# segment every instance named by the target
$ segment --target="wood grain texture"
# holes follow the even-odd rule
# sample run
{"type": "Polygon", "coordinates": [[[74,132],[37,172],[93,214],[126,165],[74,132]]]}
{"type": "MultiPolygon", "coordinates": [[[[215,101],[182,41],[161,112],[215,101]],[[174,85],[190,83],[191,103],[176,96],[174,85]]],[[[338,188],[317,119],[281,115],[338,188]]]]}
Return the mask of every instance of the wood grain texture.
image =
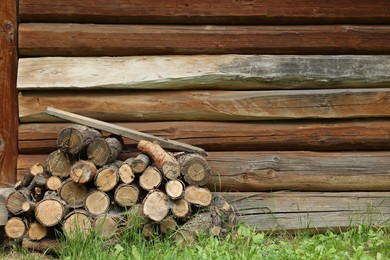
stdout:
{"type": "MultiPolygon", "coordinates": [[[[387,191],[390,184],[390,152],[303,152],[299,151],[279,152],[238,152],[210,152],[207,160],[210,165],[213,177],[206,186],[211,190],[216,191],[265,191],[288,190],[317,191],[387,191]]],[[[20,179],[31,165],[46,161],[47,155],[30,155],[20,154],[18,161],[18,176],[20,179]]]]}
{"type": "Polygon", "coordinates": [[[390,54],[390,26],[384,25],[369,26],[361,25],[292,26],[225,26],[209,25],[205,26],[189,25],[107,25],[85,24],[63,24],[23,23],[19,26],[19,52],[21,56],[111,56],[144,55],[202,54],[390,54]]]}
{"type": "Polygon", "coordinates": [[[122,0],[118,1],[88,0],[81,1],[73,0],[64,1],[54,0],[20,0],[19,5],[20,19],[24,22],[75,22],[98,23],[195,23],[219,24],[244,23],[250,24],[301,23],[380,23],[389,22],[390,4],[385,0],[377,0],[373,1],[365,0],[356,1],[350,0],[329,1],[313,0],[301,0],[292,2],[287,0],[239,1],[218,0],[211,2],[203,0],[168,0],[162,1],[156,0],[146,1],[122,0]]]}
{"type": "Polygon", "coordinates": [[[386,225],[390,215],[390,192],[339,192],[335,193],[331,192],[274,192],[270,193],[260,192],[254,193],[248,192],[236,193],[218,193],[221,195],[237,209],[238,220],[256,228],[259,231],[283,230],[292,231],[311,229],[317,231],[322,231],[327,228],[331,228],[337,231],[361,224],[380,226],[386,225]]]}
{"type": "Polygon", "coordinates": [[[114,57],[87,57],[81,58],[59,57],[25,58],[19,60],[17,88],[21,90],[56,89],[188,89],[231,89],[235,90],[272,89],[328,88],[359,87],[390,87],[390,56],[379,56],[347,55],[327,56],[255,55],[198,55],[196,56],[160,56],[114,57]]]}
{"type": "MultiPolygon", "coordinates": [[[[201,147],[207,151],[256,151],[306,150],[332,151],[361,150],[390,150],[390,120],[356,120],[320,121],[300,121],[262,122],[201,122],[181,121],[130,123],[114,123],[121,126],[162,137],[179,141],[201,147]]],[[[49,153],[57,149],[56,141],[59,131],[73,124],[70,123],[32,123],[19,125],[18,140],[19,154],[49,153]]],[[[135,149],[137,143],[125,137],[125,149],[135,149]]],[[[109,132],[103,135],[108,136],[109,132]]]]}
{"type": "Polygon", "coordinates": [[[52,107],[105,121],[154,121],[187,120],[235,121],[256,120],[317,118],[331,118],[386,117],[390,116],[390,89],[385,88],[371,89],[292,90],[270,91],[168,91],[142,92],[131,91],[93,92],[58,92],[27,91],[19,93],[19,118],[21,122],[54,122],[59,120],[46,114],[46,107],[52,107]]]}
{"type": "Polygon", "coordinates": [[[18,117],[16,81],[17,69],[17,36],[16,1],[10,0],[4,0],[1,5],[0,18],[0,98],[0,187],[9,186],[16,182],[16,166],[18,150],[17,145],[17,135],[18,117]]]}

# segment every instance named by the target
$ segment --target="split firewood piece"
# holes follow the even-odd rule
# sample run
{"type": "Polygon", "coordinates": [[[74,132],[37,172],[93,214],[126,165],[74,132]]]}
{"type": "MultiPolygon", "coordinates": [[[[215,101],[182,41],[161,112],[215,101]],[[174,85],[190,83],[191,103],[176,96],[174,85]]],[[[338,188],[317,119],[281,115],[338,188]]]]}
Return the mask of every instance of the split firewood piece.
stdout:
{"type": "Polygon", "coordinates": [[[153,226],[153,224],[151,223],[146,223],[143,227],[142,232],[145,238],[152,238],[154,233],[153,226]]]}
{"type": "Polygon", "coordinates": [[[84,206],[85,208],[91,216],[95,216],[107,213],[110,207],[111,203],[110,197],[104,192],[93,189],[88,194],[84,202],[84,206]]]}
{"type": "Polygon", "coordinates": [[[53,195],[49,195],[44,197],[41,201],[37,203],[35,210],[35,216],[37,220],[41,224],[46,227],[51,227],[57,225],[61,221],[62,221],[66,214],[68,213],[69,209],[65,201],[58,197],[53,195]]]}
{"type": "Polygon", "coordinates": [[[63,178],[69,177],[71,167],[75,162],[76,160],[74,156],[75,155],[69,154],[61,150],[57,150],[51,153],[50,153],[47,159],[45,168],[46,167],[47,171],[51,173],[52,175],[57,176],[63,178]]]}
{"type": "Polygon", "coordinates": [[[17,215],[23,213],[23,203],[31,201],[31,193],[30,191],[26,189],[22,189],[22,190],[15,191],[10,193],[6,201],[6,207],[8,211],[14,215],[17,215]]]}
{"type": "Polygon", "coordinates": [[[73,125],[62,129],[58,136],[57,141],[57,146],[69,153],[74,154],[84,151],[93,140],[102,136],[100,132],[92,128],[87,127],[82,125],[73,125]]]}
{"type": "Polygon", "coordinates": [[[162,220],[160,224],[160,229],[161,233],[165,234],[169,234],[174,232],[175,231],[177,227],[177,223],[173,217],[172,216],[168,216],[162,220]]]}
{"type": "Polygon", "coordinates": [[[74,208],[78,208],[83,206],[84,205],[84,201],[87,196],[88,192],[88,190],[86,186],[82,184],[74,182],[73,180],[69,178],[63,182],[61,188],[60,188],[58,193],[61,198],[62,199],[66,202],[69,207],[74,208]]]}
{"type": "Polygon", "coordinates": [[[185,185],[184,184],[181,180],[179,180],[175,179],[177,180],[172,180],[168,181],[165,185],[165,189],[166,193],[172,200],[176,200],[181,198],[183,197],[185,185]]]}
{"type": "Polygon", "coordinates": [[[187,200],[183,199],[181,199],[173,201],[172,209],[171,209],[174,216],[175,216],[178,218],[183,219],[188,218],[191,214],[191,206],[189,202],[187,200]]]}
{"type": "Polygon", "coordinates": [[[122,207],[130,208],[131,207],[137,203],[139,198],[140,193],[138,188],[134,185],[128,184],[122,184],[117,187],[115,191],[114,198],[115,202],[122,207]]]}
{"type": "Polygon", "coordinates": [[[79,183],[86,183],[94,179],[95,176],[97,172],[97,169],[94,163],[90,161],[81,160],[73,164],[70,170],[70,176],[73,181],[79,183]]]}
{"type": "Polygon", "coordinates": [[[93,223],[93,229],[98,236],[102,238],[110,238],[114,236],[118,231],[119,227],[118,223],[122,220],[123,216],[123,214],[105,214],[96,217],[93,223]]]}
{"type": "Polygon", "coordinates": [[[30,240],[36,240],[34,241],[40,240],[46,237],[48,233],[48,232],[47,228],[38,222],[34,222],[29,226],[28,230],[27,235],[30,240]]]}
{"type": "Polygon", "coordinates": [[[95,178],[94,182],[97,189],[101,191],[107,192],[111,190],[117,185],[119,181],[119,177],[118,168],[115,164],[111,164],[103,167],[99,169],[95,177],[95,178]]]}
{"type": "Polygon", "coordinates": [[[146,196],[143,202],[143,212],[145,216],[146,216],[153,221],[158,222],[162,221],[167,215],[169,211],[169,199],[167,195],[163,192],[158,190],[151,190],[146,196]]]}
{"type": "Polygon", "coordinates": [[[7,222],[5,226],[5,232],[8,237],[12,239],[19,239],[23,237],[27,230],[27,223],[24,219],[17,217],[11,217],[7,222]]]}
{"type": "Polygon", "coordinates": [[[162,176],[160,172],[156,167],[150,166],[146,168],[142,174],[139,179],[139,184],[143,189],[148,191],[159,187],[162,181],[162,176]]]}
{"type": "Polygon", "coordinates": [[[211,192],[206,188],[199,187],[195,186],[188,186],[185,190],[184,195],[184,199],[185,199],[190,203],[199,206],[208,206],[211,204],[212,196],[211,192]]]}
{"type": "Polygon", "coordinates": [[[132,157],[130,158],[129,158],[122,163],[119,168],[119,176],[122,183],[128,184],[132,183],[135,177],[134,173],[131,167],[132,161],[135,159],[132,157]]]}
{"type": "Polygon", "coordinates": [[[68,214],[65,218],[63,223],[63,227],[62,227],[65,235],[69,238],[75,238],[76,236],[83,235],[88,235],[92,230],[92,220],[88,214],[85,210],[77,209],[68,214]]]}
{"type": "Polygon", "coordinates": [[[131,167],[134,173],[141,173],[149,166],[151,162],[150,161],[150,157],[145,154],[140,153],[136,158],[135,157],[131,164],[131,167]]]}
{"type": "Polygon", "coordinates": [[[46,184],[46,186],[47,190],[54,191],[56,191],[60,189],[62,185],[62,179],[57,176],[51,176],[47,179],[46,184]]]}
{"type": "Polygon", "coordinates": [[[95,165],[99,166],[103,166],[114,162],[117,158],[122,149],[122,145],[123,141],[118,137],[109,137],[107,138],[97,138],[93,140],[90,144],[87,149],[87,153],[88,159],[92,161],[95,165]]]}
{"type": "Polygon", "coordinates": [[[180,175],[180,167],[178,162],[174,156],[164,150],[157,144],[142,140],[138,144],[138,149],[152,158],[156,166],[163,174],[165,178],[170,179],[177,179],[180,175]]]}
{"type": "Polygon", "coordinates": [[[132,227],[140,227],[145,224],[148,223],[149,220],[148,219],[143,212],[143,205],[139,203],[134,205],[128,210],[127,219],[127,224],[132,227]]]}
{"type": "Polygon", "coordinates": [[[210,167],[208,163],[205,158],[198,154],[184,154],[178,158],[181,173],[184,177],[184,180],[190,185],[198,186],[202,186],[206,184],[209,180],[211,175],[210,167]]]}

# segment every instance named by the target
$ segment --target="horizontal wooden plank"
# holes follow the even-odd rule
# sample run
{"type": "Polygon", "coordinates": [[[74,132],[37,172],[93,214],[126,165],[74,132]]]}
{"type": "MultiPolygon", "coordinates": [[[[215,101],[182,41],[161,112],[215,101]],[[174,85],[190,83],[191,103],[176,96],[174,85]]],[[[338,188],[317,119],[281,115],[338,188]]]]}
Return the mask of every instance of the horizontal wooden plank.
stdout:
{"type": "MultiPolygon", "coordinates": [[[[265,191],[288,190],[321,191],[385,191],[390,189],[390,152],[303,152],[299,151],[289,152],[270,152],[210,152],[207,159],[210,164],[213,177],[207,185],[211,190],[220,191],[265,191]]],[[[18,160],[18,175],[20,179],[27,169],[36,162],[44,162],[48,155],[29,155],[21,154],[18,160]]],[[[123,154],[121,158],[126,159],[127,155],[123,154]]]]}
{"type": "Polygon", "coordinates": [[[219,0],[211,2],[203,0],[167,0],[163,1],[157,0],[142,1],[126,0],[115,1],[89,0],[80,1],[74,0],[63,1],[57,0],[19,0],[19,14],[22,22],[76,22],[99,23],[202,23],[220,24],[241,23],[259,24],[264,23],[268,24],[273,23],[377,23],[390,22],[390,3],[385,0],[362,0],[358,1],[348,0],[329,1],[313,0],[307,0],[293,1],[285,0],[237,1],[219,0]]]}
{"type": "Polygon", "coordinates": [[[388,220],[390,216],[390,192],[339,192],[335,193],[331,192],[274,192],[268,193],[264,192],[252,193],[246,192],[242,193],[236,192],[220,194],[234,205],[237,210],[238,220],[257,228],[259,231],[282,230],[292,231],[310,229],[321,231],[328,227],[336,230],[343,229],[360,224],[383,226],[387,225],[388,220]]]}
{"type": "Polygon", "coordinates": [[[107,25],[85,24],[62,24],[22,23],[19,27],[19,55],[24,56],[115,56],[138,55],[208,54],[390,54],[390,26],[384,25],[371,26],[345,25],[310,26],[235,26],[159,25],[107,25]]]}
{"type": "Polygon", "coordinates": [[[106,121],[159,121],[180,120],[233,121],[283,119],[324,118],[390,117],[390,88],[374,88],[372,89],[292,90],[268,91],[160,91],[151,92],[119,91],[105,92],[101,91],[91,92],[59,92],[27,91],[19,93],[19,118],[21,122],[43,122],[50,121],[55,122],[60,120],[45,114],[48,106],[106,121]]]}
{"type": "Polygon", "coordinates": [[[339,55],[333,56],[250,55],[201,55],[199,56],[159,56],[127,57],[88,57],[80,58],[60,57],[26,58],[19,60],[17,88],[21,90],[56,89],[215,89],[230,89],[234,90],[255,89],[280,89],[364,87],[390,87],[390,56],[339,55]]]}
{"type": "MultiPolygon", "coordinates": [[[[322,122],[314,121],[254,122],[201,122],[181,121],[130,123],[115,123],[121,126],[169,139],[176,140],[201,147],[208,151],[253,151],[301,150],[324,150],[333,151],[338,150],[342,151],[349,150],[390,150],[390,120],[348,120],[346,121],[326,121],[322,122]]],[[[19,153],[28,154],[50,153],[56,149],[56,139],[59,132],[73,123],[32,123],[30,124],[21,124],[19,128],[18,141],[19,153]]],[[[136,148],[136,143],[129,139],[124,139],[128,149],[136,148]]]]}

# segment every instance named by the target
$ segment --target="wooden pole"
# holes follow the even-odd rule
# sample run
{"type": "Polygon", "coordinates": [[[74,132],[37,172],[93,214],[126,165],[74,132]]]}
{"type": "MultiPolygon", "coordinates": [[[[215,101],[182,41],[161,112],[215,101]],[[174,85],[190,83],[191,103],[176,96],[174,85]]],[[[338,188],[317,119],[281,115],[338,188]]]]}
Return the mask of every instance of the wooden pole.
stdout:
{"type": "Polygon", "coordinates": [[[16,168],[18,151],[17,142],[18,112],[16,82],[17,70],[17,36],[16,1],[12,0],[5,0],[1,2],[0,21],[0,69],[1,73],[0,82],[0,165],[0,186],[12,186],[16,181],[16,168]]]}

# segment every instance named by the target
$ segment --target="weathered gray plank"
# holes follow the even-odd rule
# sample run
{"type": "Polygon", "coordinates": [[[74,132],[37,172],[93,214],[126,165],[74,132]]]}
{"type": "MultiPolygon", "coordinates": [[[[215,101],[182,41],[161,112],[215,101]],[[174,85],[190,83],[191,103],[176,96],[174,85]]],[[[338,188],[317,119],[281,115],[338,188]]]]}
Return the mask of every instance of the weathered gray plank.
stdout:
{"type": "Polygon", "coordinates": [[[262,55],[224,55],[206,56],[161,56],[127,57],[72,58],[60,57],[26,58],[19,60],[18,79],[18,90],[33,89],[174,89],[285,89],[318,88],[367,87],[390,87],[390,56],[358,56],[354,55],[330,56],[300,56],[282,55],[278,56],[262,55]]]}
{"type": "Polygon", "coordinates": [[[379,226],[388,225],[390,214],[390,192],[340,192],[336,193],[332,192],[275,192],[267,193],[263,192],[255,193],[242,193],[219,193],[237,209],[238,220],[257,228],[262,231],[279,230],[292,230],[311,229],[322,230],[325,228],[342,229],[361,224],[374,225],[379,226]]]}
{"type": "Polygon", "coordinates": [[[335,118],[390,117],[390,88],[373,88],[371,89],[289,90],[271,91],[156,91],[152,92],[116,91],[107,92],[101,91],[92,92],[54,91],[24,91],[19,94],[19,118],[21,122],[54,122],[60,120],[46,114],[46,108],[49,106],[104,121],[170,121],[180,120],[239,121],[246,121],[278,119],[335,118]]]}

